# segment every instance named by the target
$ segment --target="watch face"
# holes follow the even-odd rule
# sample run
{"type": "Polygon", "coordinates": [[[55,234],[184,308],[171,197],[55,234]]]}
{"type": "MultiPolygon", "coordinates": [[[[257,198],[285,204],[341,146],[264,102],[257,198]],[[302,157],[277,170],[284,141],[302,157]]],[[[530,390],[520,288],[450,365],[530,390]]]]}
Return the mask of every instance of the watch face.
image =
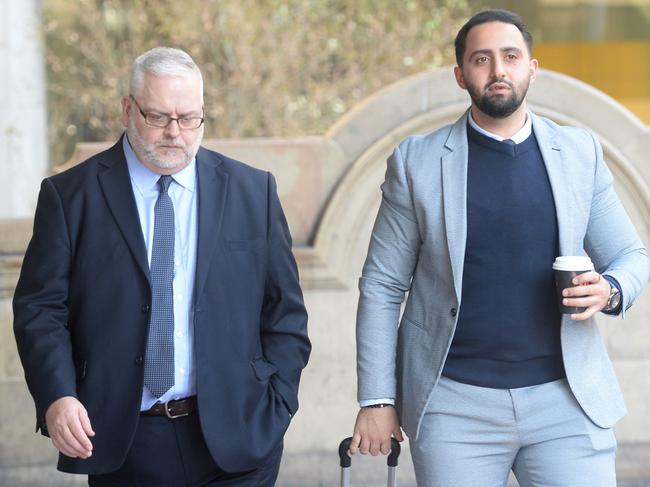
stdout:
{"type": "Polygon", "coordinates": [[[621,296],[620,292],[617,291],[613,294],[612,294],[605,308],[609,311],[616,309],[619,305],[620,304],[621,296]]]}

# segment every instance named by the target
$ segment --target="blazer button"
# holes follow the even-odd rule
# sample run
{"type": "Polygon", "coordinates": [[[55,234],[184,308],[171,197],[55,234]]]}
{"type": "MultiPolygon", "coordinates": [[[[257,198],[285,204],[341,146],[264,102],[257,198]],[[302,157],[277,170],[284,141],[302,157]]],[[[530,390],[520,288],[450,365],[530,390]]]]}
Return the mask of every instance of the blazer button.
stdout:
{"type": "Polygon", "coordinates": [[[141,356],[139,356],[135,358],[135,364],[139,366],[143,364],[143,357],[141,356]]]}
{"type": "Polygon", "coordinates": [[[457,314],[457,309],[455,308],[451,308],[450,312],[452,317],[455,317],[457,314]]]}
{"type": "Polygon", "coordinates": [[[149,304],[145,304],[141,306],[142,313],[148,313],[150,309],[150,305],[149,304]]]}

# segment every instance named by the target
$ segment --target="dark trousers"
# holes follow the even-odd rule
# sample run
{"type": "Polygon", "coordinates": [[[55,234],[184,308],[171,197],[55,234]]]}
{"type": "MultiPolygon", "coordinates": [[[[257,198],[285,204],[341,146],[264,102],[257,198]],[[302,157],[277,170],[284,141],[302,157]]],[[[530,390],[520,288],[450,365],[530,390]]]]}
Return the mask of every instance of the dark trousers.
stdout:
{"type": "Polygon", "coordinates": [[[120,469],[112,473],[99,475],[89,475],[88,484],[93,487],[183,487],[213,486],[218,487],[273,487],[278,474],[283,447],[281,442],[263,466],[255,470],[243,472],[225,472],[218,467],[208,450],[199,423],[198,414],[193,413],[188,416],[171,420],[164,416],[147,416],[141,415],[133,443],[125,461],[120,469]]]}

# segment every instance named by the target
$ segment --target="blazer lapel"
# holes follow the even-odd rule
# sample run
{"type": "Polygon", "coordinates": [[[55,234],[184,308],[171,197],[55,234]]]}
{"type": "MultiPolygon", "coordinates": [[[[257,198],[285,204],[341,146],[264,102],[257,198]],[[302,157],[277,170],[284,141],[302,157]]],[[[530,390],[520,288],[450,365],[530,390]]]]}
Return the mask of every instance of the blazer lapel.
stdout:
{"type": "Polygon", "coordinates": [[[545,124],[541,118],[531,113],[534,133],[543,158],[553,195],[556,211],[559,236],[559,255],[575,255],[574,244],[575,238],[573,226],[569,186],[569,176],[566,171],[563,163],[561,147],[558,142],[555,130],[545,124]]]}
{"type": "Polygon", "coordinates": [[[201,149],[196,158],[197,163],[198,185],[199,190],[198,197],[198,241],[196,275],[194,298],[196,303],[201,295],[209,270],[209,266],[214,250],[217,245],[218,234],[223,218],[227,198],[228,182],[228,174],[219,167],[222,161],[201,149]]]}
{"type": "Polygon", "coordinates": [[[106,160],[99,162],[108,168],[98,175],[99,183],[108,206],[138,266],[148,281],[150,280],[149,269],[145,245],[129,175],[128,168],[122,147],[122,137],[118,142],[109,152],[106,160]]]}
{"type": "Polygon", "coordinates": [[[454,286],[457,297],[461,297],[462,283],[462,278],[467,231],[467,217],[466,213],[467,187],[468,151],[467,138],[467,111],[452,127],[444,147],[449,151],[442,156],[442,185],[445,226],[448,249],[452,268],[454,286]]]}

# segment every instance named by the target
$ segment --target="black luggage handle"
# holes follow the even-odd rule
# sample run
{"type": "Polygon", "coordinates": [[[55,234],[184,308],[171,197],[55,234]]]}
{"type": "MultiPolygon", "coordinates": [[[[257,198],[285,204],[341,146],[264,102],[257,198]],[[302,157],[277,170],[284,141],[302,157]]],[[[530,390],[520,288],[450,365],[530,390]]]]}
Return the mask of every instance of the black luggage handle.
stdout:
{"type": "MultiPolygon", "coordinates": [[[[351,458],[349,454],[349,449],[352,439],[351,437],[343,439],[339,446],[339,450],[340,466],[343,468],[349,468],[351,465],[351,458]]],[[[391,451],[388,456],[387,461],[387,465],[390,467],[397,467],[401,448],[400,443],[395,438],[391,438],[391,451]]]]}

